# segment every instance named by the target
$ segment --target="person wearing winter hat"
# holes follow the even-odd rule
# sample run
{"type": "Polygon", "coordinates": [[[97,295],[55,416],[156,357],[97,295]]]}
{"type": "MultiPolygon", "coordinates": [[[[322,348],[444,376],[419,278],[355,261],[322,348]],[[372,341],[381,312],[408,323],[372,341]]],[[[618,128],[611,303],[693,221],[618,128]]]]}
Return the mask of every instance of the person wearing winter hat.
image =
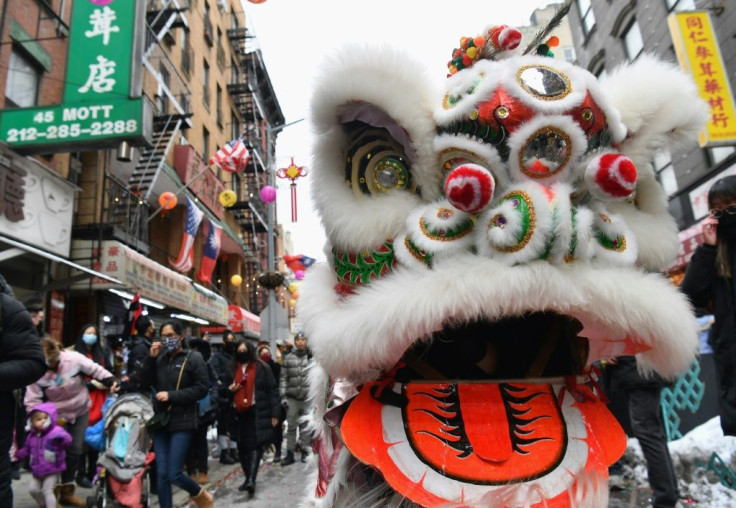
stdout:
{"type": "Polygon", "coordinates": [[[61,476],[61,483],[58,487],[60,495],[60,503],[64,505],[85,507],[87,503],[76,495],[74,482],[79,461],[84,449],[84,440],[89,417],[90,397],[84,378],[85,374],[109,387],[112,394],[118,390],[113,374],[94,361],[75,351],[62,349],[60,343],[47,335],[42,341],[43,351],[48,363],[48,370],[39,380],[27,387],[24,403],[28,412],[45,400],[55,403],[59,416],[59,422],[72,437],[72,445],[66,455],[66,467],[61,476]]]}
{"type": "Polygon", "coordinates": [[[33,407],[29,415],[30,429],[23,448],[18,451],[17,455],[20,460],[30,459],[30,464],[32,479],[28,492],[37,502],[40,507],[52,508],[56,507],[56,496],[54,490],[60,478],[61,474],[66,468],[66,451],[72,444],[72,437],[57,422],[58,418],[56,406],[53,402],[44,402],[33,407]]]}

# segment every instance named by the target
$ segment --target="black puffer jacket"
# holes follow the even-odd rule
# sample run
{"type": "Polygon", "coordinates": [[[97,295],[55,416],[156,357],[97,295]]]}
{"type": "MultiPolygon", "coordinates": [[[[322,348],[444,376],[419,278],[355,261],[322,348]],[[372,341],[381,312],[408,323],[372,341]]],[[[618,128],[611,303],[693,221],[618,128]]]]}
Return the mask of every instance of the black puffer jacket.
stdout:
{"type": "Polygon", "coordinates": [[[34,383],[46,373],[47,368],[39,337],[27,311],[22,304],[13,297],[13,293],[4,278],[0,274],[0,305],[2,309],[1,317],[2,319],[0,335],[0,394],[2,394],[2,408],[12,408],[12,403],[6,407],[5,403],[11,401],[12,391],[34,383]]]}
{"type": "Polygon", "coordinates": [[[222,348],[214,354],[209,362],[216,374],[218,387],[217,392],[217,401],[220,409],[223,410],[229,407],[232,402],[232,395],[228,388],[233,382],[233,374],[232,370],[233,362],[233,356],[222,348]]]}
{"type": "Polygon", "coordinates": [[[163,349],[157,357],[148,357],[140,374],[143,388],[147,390],[153,387],[156,392],[169,391],[169,403],[163,403],[153,400],[155,413],[167,411],[171,406],[171,415],[167,430],[171,432],[183,430],[195,430],[198,425],[198,414],[197,401],[205,396],[209,388],[207,366],[200,352],[185,349],[171,358],[163,349]],[[176,388],[182,366],[187,359],[182,372],[178,391],[176,388]]]}
{"type": "MultiPolygon", "coordinates": [[[[712,307],[714,318],[708,341],[714,349],[714,359],[719,387],[721,425],[725,435],[736,435],[736,306],[734,300],[734,286],[736,280],[719,276],[716,270],[716,247],[708,245],[701,245],[696,250],[691,259],[680,289],[690,300],[695,307],[707,308],[712,307]]],[[[732,262],[732,273],[736,274],[735,267],[732,262]]]]}

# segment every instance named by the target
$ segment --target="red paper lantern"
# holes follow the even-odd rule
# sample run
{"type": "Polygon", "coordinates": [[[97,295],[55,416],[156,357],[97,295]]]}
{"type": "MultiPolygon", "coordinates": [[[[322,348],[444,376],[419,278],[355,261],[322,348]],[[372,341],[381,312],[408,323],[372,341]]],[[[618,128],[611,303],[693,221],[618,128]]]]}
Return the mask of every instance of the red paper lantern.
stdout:
{"type": "Polygon", "coordinates": [[[160,194],[158,201],[159,205],[166,210],[170,210],[176,207],[177,203],[177,199],[176,195],[172,192],[167,191],[160,194]]]}

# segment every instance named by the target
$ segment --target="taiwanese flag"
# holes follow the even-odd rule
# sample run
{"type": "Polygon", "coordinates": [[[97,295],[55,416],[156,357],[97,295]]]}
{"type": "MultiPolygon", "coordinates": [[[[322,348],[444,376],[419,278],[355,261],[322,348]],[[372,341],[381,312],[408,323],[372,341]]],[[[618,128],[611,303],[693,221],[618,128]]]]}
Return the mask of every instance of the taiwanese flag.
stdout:
{"type": "Polygon", "coordinates": [[[177,270],[184,273],[189,272],[193,266],[193,249],[194,239],[200,223],[203,217],[203,213],[190,198],[187,197],[187,205],[186,220],[180,250],[176,260],[169,259],[169,263],[177,270]]]}
{"type": "Polygon", "coordinates": [[[294,273],[299,270],[305,271],[305,270],[313,265],[317,261],[314,259],[300,254],[298,255],[284,255],[283,258],[286,264],[294,273]]]}
{"type": "Polygon", "coordinates": [[[214,223],[212,220],[208,219],[209,225],[209,230],[206,242],[203,249],[203,254],[200,265],[200,268],[197,274],[197,278],[202,282],[210,284],[213,271],[220,251],[222,228],[214,223]]]}

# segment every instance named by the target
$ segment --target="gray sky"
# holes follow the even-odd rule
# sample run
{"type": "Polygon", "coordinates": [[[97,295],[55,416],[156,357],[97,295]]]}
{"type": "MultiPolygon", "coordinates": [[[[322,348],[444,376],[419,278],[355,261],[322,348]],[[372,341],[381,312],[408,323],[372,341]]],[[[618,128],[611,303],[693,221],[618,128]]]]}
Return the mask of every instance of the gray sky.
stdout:
{"type": "MultiPolygon", "coordinates": [[[[546,0],[463,0],[459,1],[437,0],[368,0],[359,2],[352,0],[270,0],[257,4],[243,0],[245,14],[254,28],[273,85],[287,123],[304,118],[308,110],[309,87],[315,75],[321,71],[318,66],[321,57],[327,49],[349,42],[387,42],[408,50],[441,80],[446,74],[446,64],[462,36],[476,36],[488,25],[528,25],[533,9],[557,2],[546,0]]],[[[292,236],[295,252],[322,260],[325,237],[316,214],[312,209],[309,185],[310,177],[297,180],[298,206],[298,222],[291,223],[291,213],[289,181],[278,179],[278,220],[292,236]]],[[[300,122],[280,132],[277,143],[277,169],[288,166],[293,155],[296,165],[309,167],[310,149],[310,132],[306,122],[300,122]]]]}

